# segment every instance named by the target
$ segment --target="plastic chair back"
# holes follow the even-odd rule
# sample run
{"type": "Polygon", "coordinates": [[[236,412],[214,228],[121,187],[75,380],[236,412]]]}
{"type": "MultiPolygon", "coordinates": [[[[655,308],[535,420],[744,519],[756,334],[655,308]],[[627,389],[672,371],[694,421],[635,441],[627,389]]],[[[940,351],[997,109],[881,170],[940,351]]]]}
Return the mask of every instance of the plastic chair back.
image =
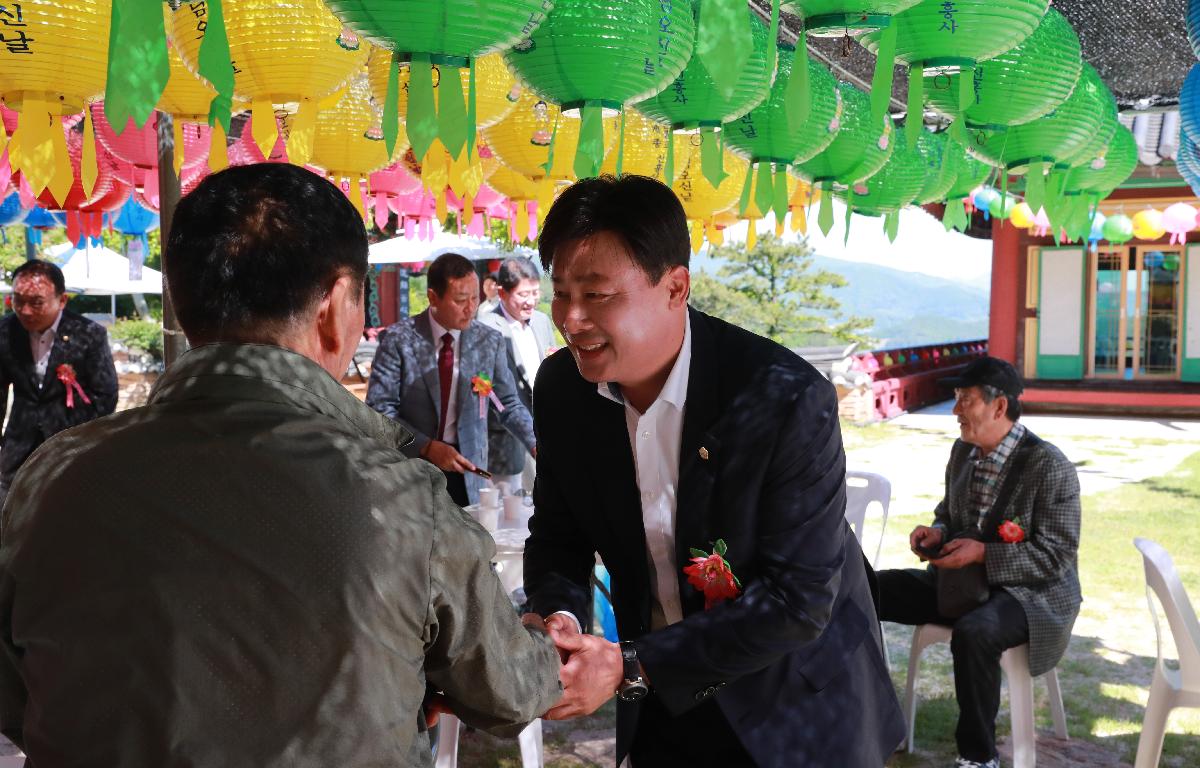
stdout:
{"type": "Polygon", "coordinates": [[[880,505],[882,517],[878,543],[871,563],[873,567],[877,565],[883,541],[891,495],[891,485],[888,479],[879,474],[857,471],[848,471],[846,476],[847,496],[845,516],[861,546],[863,545],[863,532],[868,507],[874,502],[880,505]]]}
{"type": "Polygon", "coordinates": [[[1135,538],[1134,543],[1143,556],[1149,606],[1154,625],[1158,647],[1158,664],[1163,663],[1163,638],[1153,597],[1157,597],[1165,615],[1176,646],[1183,689],[1200,692],[1200,624],[1169,553],[1157,543],[1143,538],[1135,538]]]}

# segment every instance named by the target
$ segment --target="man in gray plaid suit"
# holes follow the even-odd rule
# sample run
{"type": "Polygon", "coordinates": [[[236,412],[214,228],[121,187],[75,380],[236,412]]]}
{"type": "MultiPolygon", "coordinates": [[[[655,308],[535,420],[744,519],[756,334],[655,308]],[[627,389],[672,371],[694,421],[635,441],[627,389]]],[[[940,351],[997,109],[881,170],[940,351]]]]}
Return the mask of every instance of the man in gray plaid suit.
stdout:
{"type": "Polygon", "coordinates": [[[931,623],[953,626],[952,649],[956,694],[960,711],[956,734],[959,768],[999,768],[994,736],[1001,686],[1000,655],[1009,648],[1028,643],[1030,673],[1037,677],[1053,668],[1065,651],[1081,601],[1077,559],[1081,523],[1077,471],[1061,451],[1016,422],[1022,412],[1018,398],[1023,388],[1016,370],[1006,361],[988,357],[973,362],[960,376],[945,383],[955,387],[955,408],[962,438],[955,442],[946,471],[945,496],[935,509],[933,526],[917,526],[910,535],[910,547],[933,568],[882,571],[878,575],[881,619],[912,625],[931,623]],[[983,564],[990,595],[986,601],[955,619],[939,611],[936,570],[962,569],[973,564],[983,564]]]}

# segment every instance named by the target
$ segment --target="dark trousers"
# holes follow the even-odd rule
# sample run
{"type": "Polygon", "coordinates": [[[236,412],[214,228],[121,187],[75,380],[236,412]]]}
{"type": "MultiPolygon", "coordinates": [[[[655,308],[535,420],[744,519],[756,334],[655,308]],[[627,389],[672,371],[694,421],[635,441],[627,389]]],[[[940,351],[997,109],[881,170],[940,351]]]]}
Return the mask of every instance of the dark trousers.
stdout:
{"type": "Polygon", "coordinates": [[[465,484],[465,477],[463,473],[442,471],[447,481],[447,490],[453,501],[461,507],[465,507],[470,504],[465,484]]]}
{"type": "Polygon", "coordinates": [[[909,625],[938,624],[954,628],[951,642],[956,696],[960,712],[955,735],[960,756],[972,761],[985,762],[995,757],[995,722],[999,708],[1001,688],[1000,657],[1004,650],[1029,642],[1029,627],[1024,611],[1019,602],[1004,590],[995,589],[986,603],[956,620],[938,615],[935,581],[930,573],[916,569],[879,571],[880,619],[909,625]]]}
{"type": "Polygon", "coordinates": [[[716,702],[711,699],[679,716],[672,716],[653,693],[641,702],[634,740],[629,752],[633,768],[754,768],[755,762],[746,751],[716,702]]]}

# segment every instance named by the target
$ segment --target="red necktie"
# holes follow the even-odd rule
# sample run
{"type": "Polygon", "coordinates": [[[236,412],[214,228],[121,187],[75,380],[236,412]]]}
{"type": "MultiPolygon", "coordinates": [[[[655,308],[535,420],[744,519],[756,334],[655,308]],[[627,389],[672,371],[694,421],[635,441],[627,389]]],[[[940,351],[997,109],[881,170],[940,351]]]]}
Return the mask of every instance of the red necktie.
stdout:
{"type": "Polygon", "coordinates": [[[453,344],[453,336],[448,332],[441,337],[442,343],[438,358],[438,370],[439,376],[441,413],[439,421],[438,432],[436,439],[440,440],[444,438],[449,403],[453,380],[454,355],[453,344]]]}

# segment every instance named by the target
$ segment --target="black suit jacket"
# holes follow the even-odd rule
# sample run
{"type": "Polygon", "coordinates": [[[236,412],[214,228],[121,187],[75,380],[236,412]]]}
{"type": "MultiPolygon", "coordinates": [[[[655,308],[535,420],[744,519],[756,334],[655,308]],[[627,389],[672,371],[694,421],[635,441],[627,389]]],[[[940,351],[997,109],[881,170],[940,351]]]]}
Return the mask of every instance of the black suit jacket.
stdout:
{"type": "MultiPolygon", "coordinates": [[[[546,615],[565,609],[582,618],[590,615],[589,575],[598,551],[611,575],[614,606],[621,638],[634,640],[654,693],[676,715],[713,696],[758,766],[881,766],[904,736],[900,709],[884,661],[865,560],[845,518],[845,466],[834,389],[811,366],[781,346],[691,309],[692,357],[682,437],[675,534],[676,563],[684,620],[650,633],[651,582],[634,464],[622,407],[598,394],[595,384],[583,380],[569,352],[562,351],[543,362],[536,384],[534,406],[539,452],[533,516],[525,552],[524,577],[531,610],[546,615]],[[705,611],[702,596],[682,574],[692,547],[707,549],[720,537],[728,544],[727,558],[745,587],[740,597],[705,611]]],[[[636,704],[618,706],[617,762],[629,751],[637,718],[636,704]]]]}
{"type": "Polygon", "coordinates": [[[63,430],[111,413],[115,410],[118,391],[117,377],[105,328],[68,309],[62,313],[46,371],[39,390],[28,333],[12,313],[0,320],[0,420],[4,415],[9,387],[13,387],[13,405],[0,447],[0,478],[10,479],[33,451],[50,437],[63,430]],[[78,382],[92,402],[87,404],[76,394],[73,408],[66,408],[66,387],[57,377],[56,369],[65,362],[73,366],[78,382]]]}

